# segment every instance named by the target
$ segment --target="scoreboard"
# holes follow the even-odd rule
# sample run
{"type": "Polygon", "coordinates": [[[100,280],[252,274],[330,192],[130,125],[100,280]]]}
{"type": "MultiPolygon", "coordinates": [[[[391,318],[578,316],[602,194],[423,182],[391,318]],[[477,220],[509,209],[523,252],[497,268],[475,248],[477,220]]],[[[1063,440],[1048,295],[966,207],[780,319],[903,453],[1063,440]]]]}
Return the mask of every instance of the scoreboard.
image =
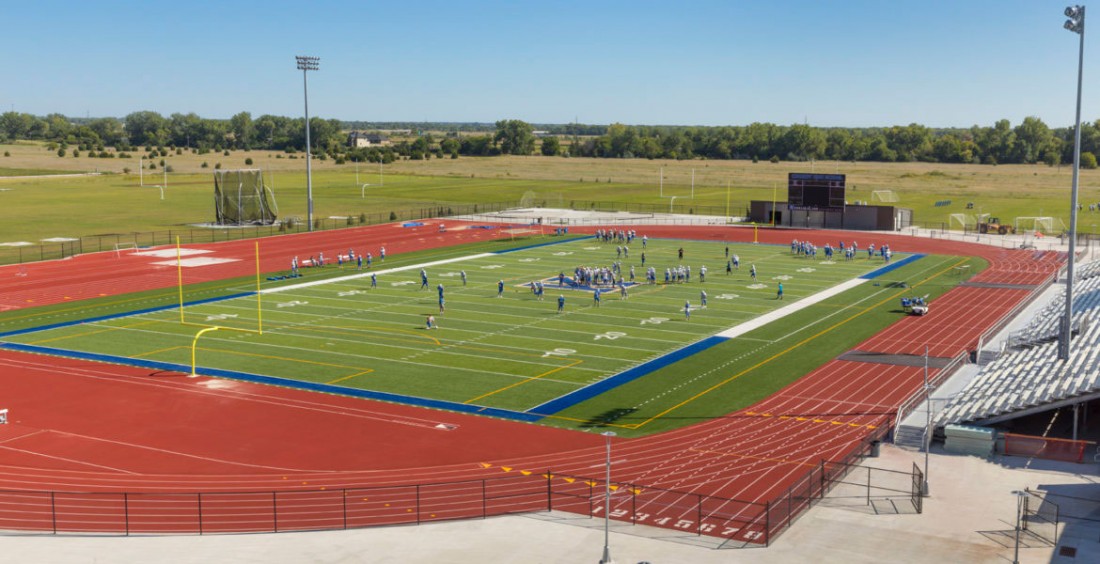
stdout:
{"type": "Polygon", "coordinates": [[[788,210],[838,210],[843,209],[845,202],[845,175],[838,174],[789,173],[788,192],[788,210]]]}

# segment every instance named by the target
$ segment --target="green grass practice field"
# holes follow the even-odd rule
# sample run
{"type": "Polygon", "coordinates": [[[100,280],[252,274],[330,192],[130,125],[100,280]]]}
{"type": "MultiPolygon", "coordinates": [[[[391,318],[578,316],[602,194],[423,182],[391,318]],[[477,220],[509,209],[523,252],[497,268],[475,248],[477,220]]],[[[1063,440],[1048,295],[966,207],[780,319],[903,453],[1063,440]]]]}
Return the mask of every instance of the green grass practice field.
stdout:
{"type": "MultiPolygon", "coordinates": [[[[658,285],[645,285],[639,239],[621,261],[625,279],[634,264],[637,282],[623,300],[618,291],[606,292],[597,308],[591,291],[557,289],[559,271],[571,277],[577,265],[610,266],[616,259],[616,244],[581,239],[498,254],[481,253],[517,243],[485,244],[411,253],[385,264],[375,260],[378,288],[370,288],[370,278],[350,268],[306,269],[305,282],[263,283],[270,291],[261,295],[263,333],[251,332],[259,327],[256,296],[185,307],[183,325],[177,308],[9,337],[15,343],[189,365],[194,334],[204,326],[243,329],[208,332],[197,343],[197,365],[222,369],[521,412],[883,266],[883,261],[860,252],[855,260],[795,257],[785,246],[731,244],[728,251],[741,257],[741,269],[727,275],[724,243],[675,240],[649,240],[646,265],[658,268],[658,285]],[[664,269],[681,264],[692,266],[690,283],[664,285],[664,269]],[[546,285],[544,301],[537,300],[528,285],[538,279],[546,285]],[[446,313],[439,314],[437,287],[445,286],[446,313]],[[419,271],[424,263],[430,286],[422,290],[419,271]],[[439,329],[427,330],[424,320],[434,314],[439,329]],[[782,280],[786,299],[776,300],[776,286],[782,280]],[[564,313],[557,313],[557,296],[565,295],[564,313]],[[684,319],[684,302],[692,303],[691,320],[684,319]],[[748,275],[753,263],[760,274],[755,284],[748,275]],[[504,297],[497,297],[497,280],[505,281],[504,297]],[[708,293],[708,307],[701,309],[700,291],[708,293]],[[708,270],[705,283],[698,280],[703,264],[708,270]],[[676,259],[682,246],[685,260],[676,259]]],[[[740,337],[721,344],[544,419],[544,423],[569,427],[617,426],[627,435],[647,434],[724,414],[758,401],[899,318],[898,298],[904,295],[939,295],[960,282],[951,267],[969,262],[977,273],[984,265],[973,258],[930,256],[740,337]]],[[[220,291],[252,291],[255,283],[245,279],[220,291]]],[[[140,304],[114,300],[114,309],[135,309],[140,304]]]]}
{"type": "MultiPolygon", "coordinates": [[[[901,199],[896,205],[914,210],[914,222],[932,227],[960,228],[950,224],[951,213],[988,214],[1012,225],[1017,217],[1052,216],[1069,225],[1068,191],[1073,167],[1037,165],[971,165],[936,163],[810,162],[754,163],[750,161],[611,159],[521,156],[397,161],[386,166],[380,176],[376,165],[335,164],[332,160],[313,162],[313,193],[317,218],[381,214],[432,207],[519,201],[529,192],[545,207],[581,207],[593,201],[652,206],[657,209],[699,214],[702,206],[715,215],[742,215],[750,200],[786,200],[787,175],[793,171],[847,174],[848,199],[876,203],[875,191],[892,190],[901,199]]],[[[229,155],[169,155],[164,162],[173,169],[161,200],[162,168],[145,171],[144,187],[139,186],[138,159],[61,158],[38,143],[0,145],[13,156],[0,159],[0,199],[8,212],[8,237],[0,237],[0,262],[15,262],[4,257],[5,243],[38,243],[43,239],[168,230],[214,220],[212,168],[219,163],[226,169],[261,167],[275,193],[281,218],[306,216],[306,179],[304,161],[268,151],[236,151],[229,155]],[[101,176],[51,177],[45,173],[67,174],[100,171],[101,176]]],[[[1098,234],[1100,210],[1090,212],[1087,205],[1100,202],[1100,170],[1082,170],[1080,184],[1079,233],[1098,234]]]]}

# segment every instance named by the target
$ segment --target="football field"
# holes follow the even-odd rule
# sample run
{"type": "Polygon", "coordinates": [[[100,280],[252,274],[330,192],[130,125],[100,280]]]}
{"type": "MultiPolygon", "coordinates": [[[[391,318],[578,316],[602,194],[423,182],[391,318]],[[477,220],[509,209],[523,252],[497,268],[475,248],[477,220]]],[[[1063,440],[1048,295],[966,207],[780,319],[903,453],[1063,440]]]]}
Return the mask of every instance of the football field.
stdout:
{"type": "MultiPolygon", "coordinates": [[[[587,238],[500,252],[457,254],[453,248],[442,260],[425,253],[423,260],[394,268],[375,258],[371,270],[326,265],[324,279],[311,275],[321,269],[309,269],[301,280],[242,297],[65,326],[8,337],[9,342],[102,356],[105,360],[165,363],[190,367],[193,353],[199,374],[223,371],[332,386],[331,392],[363,390],[389,395],[383,399],[437,400],[444,407],[464,406],[542,416],[554,414],[539,407],[656,359],[686,360],[686,347],[884,266],[884,260],[860,252],[855,260],[813,258],[792,254],[790,247],[681,240],[649,240],[644,251],[638,238],[624,256],[618,245],[587,238]],[[577,267],[612,269],[617,261],[626,285],[625,296],[620,287],[598,286],[574,280],[577,267]],[[665,269],[691,266],[690,280],[665,284],[665,269]],[[658,283],[645,282],[647,267],[654,267],[658,283]],[[738,256],[741,266],[728,274],[726,264],[738,256]],[[540,300],[531,284],[541,283],[545,292],[540,300]],[[197,338],[196,333],[204,327],[220,327],[197,338]],[[779,283],[784,285],[783,301],[776,298],[779,283]],[[749,273],[754,264],[759,274],[754,282],[749,273]],[[440,285],[446,310],[440,313],[440,285]],[[434,328],[427,328],[427,316],[434,316],[434,328]]],[[[642,400],[655,408],[699,389],[666,389],[668,382],[644,388],[642,400]]],[[[938,273],[956,258],[928,257],[909,266],[912,280],[938,273]]],[[[822,313],[812,313],[776,334],[803,328],[814,331],[822,313]]],[[[861,298],[893,302],[899,290],[864,290],[861,298]]],[[[775,340],[751,333],[737,337],[740,343],[759,347],[775,340]]],[[[817,312],[837,310],[836,301],[815,306],[817,312]]],[[[563,419],[583,423],[589,415],[563,419]]]]}

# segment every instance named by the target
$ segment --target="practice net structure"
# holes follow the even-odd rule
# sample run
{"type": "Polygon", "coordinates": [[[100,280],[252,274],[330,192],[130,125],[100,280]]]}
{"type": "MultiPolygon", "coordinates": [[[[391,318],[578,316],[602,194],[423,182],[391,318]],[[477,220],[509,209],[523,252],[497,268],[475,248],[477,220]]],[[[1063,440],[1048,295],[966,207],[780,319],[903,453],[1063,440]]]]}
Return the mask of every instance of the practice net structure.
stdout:
{"type": "Polygon", "coordinates": [[[214,171],[215,191],[216,223],[224,225],[263,224],[274,224],[277,214],[277,208],[273,192],[264,185],[262,171],[258,169],[243,169],[239,170],[214,171]]]}

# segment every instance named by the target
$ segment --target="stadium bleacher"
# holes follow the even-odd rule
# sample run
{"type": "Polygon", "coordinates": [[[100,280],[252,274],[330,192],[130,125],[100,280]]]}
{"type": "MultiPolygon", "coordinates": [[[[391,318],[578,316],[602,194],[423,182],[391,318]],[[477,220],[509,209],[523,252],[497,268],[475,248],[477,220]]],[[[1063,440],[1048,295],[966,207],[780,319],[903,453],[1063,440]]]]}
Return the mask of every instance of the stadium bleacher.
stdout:
{"type": "Polygon", "coordinates": [[[1100,311],[1100,261],[1083,264],[1075,277],[1080,283],[1074,287],[1074,305],[1073,326],[1077,333],[1073,340],[1073,353],[1067,364],[1059,360],[1057,338],[1065,304],[1064,295],[1056,298],[1041,311],[1027,327],[1010,335],[1008,344],[1013,348],[983,368],[966,387],[955,396],[936,417],[936,426],[988,420],[999,416],[1077,397],[1100,393],[1100,324],[1093,319],[1100,311]]]}
{"type": "MultiPolygon", "coordinates": [[[[1024,328],[1009,335],[1008,346],[1012,348],[1021,348],[1039,345],[1057,339],[1060,332],[1061,321],[1064,314],[1065,294],[1057,296],[1035,316],[1035,319],[1024,328]]],[[[1074,290],[1074,313],[1070,326],[1078,333],[1083,319],[1094,317],[1100,305],[1100,261],[1085,263],[1075,274],[1076,284],[1074,290]]]]}

